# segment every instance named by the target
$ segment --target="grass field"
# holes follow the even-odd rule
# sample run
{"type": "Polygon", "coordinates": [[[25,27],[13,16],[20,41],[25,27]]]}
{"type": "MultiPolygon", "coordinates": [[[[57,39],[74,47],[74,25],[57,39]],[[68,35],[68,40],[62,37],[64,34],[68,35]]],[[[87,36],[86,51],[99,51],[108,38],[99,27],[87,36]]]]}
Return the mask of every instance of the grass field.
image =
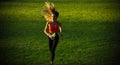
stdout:
{"type": "MultiPolygon", "coordinates": [[[[66,1],[57,0],[60,2],[58,2],[54,0],[52,1],[55,2],[56,7],[60,14],[59,18],[57,19],[62,23],[63,31],[63,38],[62,36],[57,47],[56,52],[55,65],[118,65],[120,64],[118,58],[119,60],[120,50],[119,52],[120,46],[120,11],[120,6],[119,2],[113,2],[113,0],[110,0],[110,2],[107,2],[107,0],[104,0],[105,2],[100,1],[96,2],[93,0],[90,1],[92,2],[87,2],[87,0],[83,0],[75,2],[76,1],[70,1],[64,0],[66,1]]],[[[0,40],[0,65],[49,65],[50,59],[50,53],[48,47],[48,41],[46,36],[43,32],[44,27],[46,22],[45,21],[45,20],[41,14],[41,9],[44,3],[44,1],[38,2],[35,0],[37,2],[33,2],[33,0],[30,1],[32,2],[25,2],[22,0],[23,2],[19,2],[16,0],[18,2],[1,2],[0,5],[0,20],[1,18],[0,25],[0,35],[1,33],[0,40]]]]}

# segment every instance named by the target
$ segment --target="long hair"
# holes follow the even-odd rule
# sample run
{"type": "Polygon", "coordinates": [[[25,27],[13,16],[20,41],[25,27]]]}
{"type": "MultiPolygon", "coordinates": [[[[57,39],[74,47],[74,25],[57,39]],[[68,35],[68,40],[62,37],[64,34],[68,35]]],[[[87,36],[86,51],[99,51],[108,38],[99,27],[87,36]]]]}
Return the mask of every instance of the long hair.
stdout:
{"type": "Polygon", "coordinates": [[[46,21],[48,19],[53,15],[55,19],[56,18],[57,19],[59,15],[59,14],[55,9],[55,7],[53,3],[51,2],[45,2],[45,3],[41,12],[43,13],[41,14],[45,17],[46,21]]]}

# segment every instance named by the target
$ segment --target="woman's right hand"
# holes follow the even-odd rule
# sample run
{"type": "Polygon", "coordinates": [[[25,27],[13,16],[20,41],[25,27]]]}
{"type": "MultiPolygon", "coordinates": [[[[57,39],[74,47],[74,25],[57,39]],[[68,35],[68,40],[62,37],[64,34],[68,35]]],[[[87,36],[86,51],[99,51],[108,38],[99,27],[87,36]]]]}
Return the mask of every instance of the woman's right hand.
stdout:
{"type": "Polygon", "coordinates": [[[52,39],[53,38],[52,35],[47,35],[52,39]]]}

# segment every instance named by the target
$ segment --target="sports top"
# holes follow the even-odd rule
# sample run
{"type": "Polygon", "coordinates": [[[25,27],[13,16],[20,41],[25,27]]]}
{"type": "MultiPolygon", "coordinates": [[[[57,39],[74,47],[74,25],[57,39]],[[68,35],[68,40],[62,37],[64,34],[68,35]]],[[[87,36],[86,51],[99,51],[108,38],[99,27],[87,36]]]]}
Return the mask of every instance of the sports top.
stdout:
{"type": "Polygon", "coordinates": [[[55,33],[58,32],[59,27],[59,23],[57,22],[50,22],[48,23],[49,29],[50,34],[51,33],[55,33]]]}

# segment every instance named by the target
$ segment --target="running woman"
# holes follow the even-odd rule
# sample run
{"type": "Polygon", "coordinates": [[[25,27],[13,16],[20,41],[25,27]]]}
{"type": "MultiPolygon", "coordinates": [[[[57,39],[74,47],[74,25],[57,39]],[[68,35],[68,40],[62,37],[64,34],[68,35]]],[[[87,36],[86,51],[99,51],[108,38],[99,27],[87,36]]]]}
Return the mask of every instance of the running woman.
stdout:
{"type": "Polygon", "coordinates": [[[44,16],[47,21],[46,25],[44,29],[44,33],[48,36],[49,45],[49,49],[51,54],[51,60],[50,64],[53,65],[54,60],[55,56],[55,50],[57,45],[59,41],[59,37],[58,32],[60,32],[61,37],[62,35],[62,28],[60,22],[57,21],[57,19],[59,15],[59,14],[55,9],[54,4],[49,2],[45,2],[45,5],[43,10],[42,11],[42,12],[44,16]]]}

